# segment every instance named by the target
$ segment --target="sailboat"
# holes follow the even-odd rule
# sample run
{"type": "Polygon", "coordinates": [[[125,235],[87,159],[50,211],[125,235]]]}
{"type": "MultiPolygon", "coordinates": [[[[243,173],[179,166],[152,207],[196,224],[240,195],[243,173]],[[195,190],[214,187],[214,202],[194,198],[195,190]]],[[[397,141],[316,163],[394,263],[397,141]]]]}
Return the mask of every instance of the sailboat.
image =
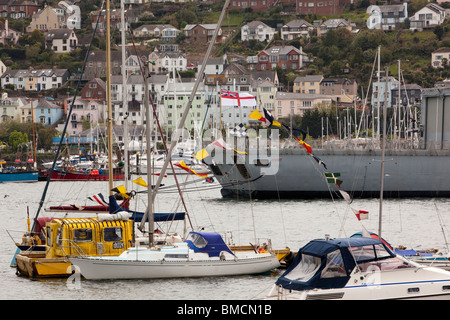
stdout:
{"type": "Polygon", "coordinates": [[[302,300],[373,300],[396,299],[450,299],[450,272],[439,268],[422,265],[395,254],[382,239],[382,210],[386,130],[386,102],[383,108],[383,127],[380,186],[380,203],[378,240],[370,236],[331,239],[327,236],[323,239],[312,240],[300,249],[295,259],[286,271],[279,277],[265,299],[302,300]]]}
{"type": "MultiPolygon", "coordinates": [[[[154,189],[148,191],[148,207],[142,218],[140,230],[148,219],[148,235],[149,243],[148,247],[139,246],[130,248],[117,257],[92,257],[80,255],[76,256],[69,256],[70,262],[79,268],[81,275],[87,279],[139,279],[189,277],[220,276],[264,273],[279,266],[279,262],[275,254],[264,248],[255,248],[249,251],[232,251],[218,232],[190,232],[185,241],[173,243],[169,246],[156,246],[154,239],[154,217],[152,208],[154,198],[171,157],[167,157],[164,163],[154,189]]],[[[146,99],[146,122],[147,126],[146,135],[147,141],[151,141],[151,131],[149,127],[153,121],[148,103],[148,91],[147,86],[145,91],[146,99]]],[[[227,0],[220,16],[217,27],[209,46],[206,56],[210,54],[225,13],[230,1],[227,0]]],[[[190,108],[192,96],[184,111],[178,128],[182,129],[190,108]]],[[[167,154],[171,154],[178,140],[173,138],[167,154]]],[[[195,95],[201,77],[198,77],[191,95],[195,95]]],[[[205,59],[198,74],[204,73],[206,59],[205,59]]],[[[145,72],[145,82],[148,83],[148,63],[145,72]]],[[[147,167],[151,168],[151,158],[147,157],[147,167]]],[[[147,173],[150,182],[150,172],[147,173]]]]}

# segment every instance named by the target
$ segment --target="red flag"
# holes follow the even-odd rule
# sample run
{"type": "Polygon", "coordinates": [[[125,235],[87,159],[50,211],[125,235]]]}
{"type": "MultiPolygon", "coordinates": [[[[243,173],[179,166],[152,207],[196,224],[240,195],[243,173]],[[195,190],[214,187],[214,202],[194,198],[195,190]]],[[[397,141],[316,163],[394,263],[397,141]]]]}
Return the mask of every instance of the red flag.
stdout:
{"type": "Polygon", "coordinates": [[[369,212],[364,210],[357,210],[352,208],[352,209],[356,216],[359,221],[362,220],[367,220],[368,218],[368,216],[369,212]]]}
{"type": "Polygon", "coordinates": [[[180,161],[182,162],[176,163],[174,165],[183,169],[188,172],[204,178],[208,176],[208,174],[206,173],[198,173],[188,167],[184,162],[185,161],[180,161]]]}

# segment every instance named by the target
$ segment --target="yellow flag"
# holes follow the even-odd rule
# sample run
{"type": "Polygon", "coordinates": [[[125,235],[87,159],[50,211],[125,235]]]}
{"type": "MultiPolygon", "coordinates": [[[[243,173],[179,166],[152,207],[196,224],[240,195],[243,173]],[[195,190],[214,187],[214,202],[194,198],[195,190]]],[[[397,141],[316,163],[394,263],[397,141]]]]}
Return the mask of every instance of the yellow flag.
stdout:
{"type": "Polygon", "coordinates": [[[266,122],[266,120],[256,108],[249,116],[251,118],[261,121],[266,122]]]}
{"type": "Polygon", "coordinates": [[[277,121],[274,120],[272,123],[273,126],[281,127],[281,124],[277,121]]]}
{"type": "Polygon", "coordinates": [[[122,185],[117,187],[116,187],[112,189],[112,191],[117,192],[124,196],[124,198],[129,198],[129,196],[128,196],[126,188],[122,185]]]}
{"type": "Polygon", "coordinates": [[[132,182],[144,187],[148,187],[147,183],[144,181],[142,177],[140,177],[137,179],[132,181],[132,182]]]}
{"type": "Polygon", "coordinates": [[[200,161],[209,156],[209,153],[205,150],[207,149],[203,149],[201,150],[197,153],[195,157],[200,161]]]}
{"type": "Polygon", "coordinates": [[[236,153],[244,155],[247,155],[247,152],[243,151],[240,151],[236,149],[233,149],[236,153]]]}

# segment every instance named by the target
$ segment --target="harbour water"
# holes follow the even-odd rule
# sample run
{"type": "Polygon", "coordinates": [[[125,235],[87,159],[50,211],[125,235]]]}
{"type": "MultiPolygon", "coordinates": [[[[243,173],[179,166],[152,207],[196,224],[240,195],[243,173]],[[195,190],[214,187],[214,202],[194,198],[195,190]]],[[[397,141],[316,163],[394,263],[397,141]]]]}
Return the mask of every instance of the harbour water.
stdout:
{"type": "MultiPolygon", "coordinates": [[[[281,271],[263,275],[189,279],[92,281],[78,278],[33,280],[16,276],[15,269],[9,266],[16,248],[10,235],[17,237],[22,232],[26,230],[27,206],[31,219],[35,214],[46,182],[0,184],[1,214],[0,249],[0,299],[15,300],[51,300],[55,299],[70,300],[122,300],[135,299],[168,300],[248,300],[261,297],[268,291],[281,271]]],[[[321,238],[328,234],[332,237],[345,237],[362,230],[362,226],[373,232],[378,232],[379,199],[356,199],[349,205],[342,199],[290,200],[238,200],[222,199],[218,183],[208,184],[199,182],[186,185],[183,195],[189,217],[186,226],[219,232],[232,231],[234,242],[242,245],[256,242],[255,238],[271,239],[273,248],[280,249],[287,247],[295,251],[312,239],[321,238]],[[350,208],[369,211],[369,220],[358,221],[350,208]]],[[[409,248],[420,249],[435,248],[444,253],[448,253],[446,240],[450,224],[450,198],[417,198],[411,199],[384,199],[382,236],[394,246],[402,245],[409,248]]],[[[99,192],[108,195],[108,182],[51,182],[44,206],[69,203],[74,200],[79,204],[95,204],[86,198],[99,192]]],[[[185,211],[177,193],[161,191],[155,199],[155,212],[185,211]]],[[[141,194],[132,202],[131,207],[143,212],[146,204],[146,194],[141,194]]],[[[40,216],[50,216],[63,217],[64,213],[50,213],[42,210],[40,216]]],[[[172,176],[162,179],[166,187],[175,184],[172,176]]],[[[127,190],[143,191],[142,187],[130,183],[127,190]]],[[[195,180],[195,176],[180,176],[179,182],[195,180]]],[[[183,225],[180,221],[174,227],[176,231],[182,232],[183,225]]],[[[175,191],[175,187],[168,190],[175,191]]]]}

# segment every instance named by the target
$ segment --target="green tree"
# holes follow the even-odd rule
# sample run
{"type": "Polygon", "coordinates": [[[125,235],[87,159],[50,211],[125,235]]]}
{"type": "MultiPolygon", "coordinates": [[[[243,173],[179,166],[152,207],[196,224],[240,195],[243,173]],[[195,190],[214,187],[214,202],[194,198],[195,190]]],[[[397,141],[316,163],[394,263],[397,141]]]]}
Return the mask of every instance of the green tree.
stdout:
{"type": "Polygon", "coordinates": [[[28,141],[28,135],[25,133],[23,133],[18,131],[14,131],[10,134],[8,142],[8,144],[14,149],[12,150],[16,150],[19,144],[22,143],[27,143],[28,141]]]}
{"type": "Polygon", "coordinates": [[[442,25],[437,25],[433,30],[433,32],[437,37],[439,41],[441,41],[444,34],[444,27],[443,29],[442,25]]]}

